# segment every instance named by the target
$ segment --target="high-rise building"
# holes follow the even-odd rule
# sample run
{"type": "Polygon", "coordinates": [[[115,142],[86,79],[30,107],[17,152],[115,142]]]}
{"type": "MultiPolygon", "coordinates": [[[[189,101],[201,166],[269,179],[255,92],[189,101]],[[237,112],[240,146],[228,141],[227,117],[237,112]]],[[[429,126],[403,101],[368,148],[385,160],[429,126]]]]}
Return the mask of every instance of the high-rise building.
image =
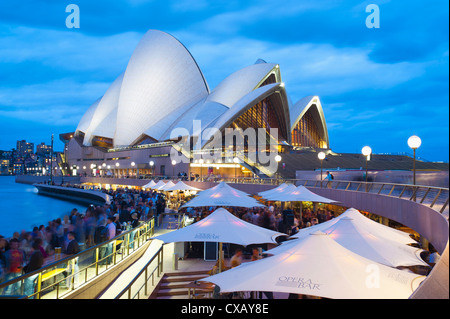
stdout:
{"type": "Polygon", "coordinates": [[[37,145],[36,146],[36,154],[43,156],[49,156],[51,153],[51,145],[47,145],[43,142],[37,145]]]}
{"type": "Polygon", "coordinates": [[[27,141],[25,140],[21,140],[16,142],[16,149],[19,156],[24,156],[29,155],[34,153],[34,143],[25,142],[27,141]]]}

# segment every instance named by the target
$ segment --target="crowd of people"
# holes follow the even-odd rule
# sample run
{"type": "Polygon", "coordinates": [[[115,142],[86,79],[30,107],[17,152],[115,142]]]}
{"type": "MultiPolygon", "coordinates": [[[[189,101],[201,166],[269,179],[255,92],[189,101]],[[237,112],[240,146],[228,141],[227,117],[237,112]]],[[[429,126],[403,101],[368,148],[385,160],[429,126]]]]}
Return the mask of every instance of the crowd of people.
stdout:
{"type": "MultiPolygon", "coordinates": [[[[231,208],[230,212],[243,220],[258,226],[291,235],[298,233],[299,229],[315,225],[329,220],[335,217],[335,212],[325,209],[320,208],[315,212],[308,208],[302,209],[302,210],[294,208],[280,209],[282,208],[275,205],[263,208],[254,208],[250,209],[244,208],[231,208]]],[[[194,222],[204,218],[212,212],[213,208],[185,208],[186,213],[192,218],[194,218],[194,222]]]]}
{"type": "MultiPolygon", "coordinates": [[[[73,254],[82,249],[88,248],[113,238],[126,229],[131,229],[137,227],[141,221],[147,221],[153,217],[158,216],[166,209],[166,199],[164,195],[156,191],[146,191],[137,189],[102,190],[113,198],[110,203],[99,206],[89,205],[85,211],[81,212],[74,208],[71,212],[62,217],[49,221],[47,225],[36,226],[30,231],[15,232],[10,239],[0,235],[0,282],[8,281],[29,272],[33,271],[42,267],[44,260],[59,251],[65,254],[73,254]],[[77,249],[72,248],[71,242],[76,243],[77,249]]],[[[259,226],[291,235],[296,233],[299,229],[323,222],[334,217],[334,213],[327,210],[320,210],[313,212],[309,209],[304,209],[301,214],[298,209],[282,209],[276,206],[271,206],[266,208],[255,208],[251,209],[237,208],[230,209],[233,214],[246,221],[259,226]]],[[[205,207],[203,208],[184,208],[179,211],[185,213],[196,222],[210,214],[215,209],[205,207]]]]}
{"type": "Polygon", "coordinates": [[[131,189],[118,189],[105,191],[112,197],[111,203],[99,206],[89,205],[83,213],[75,208],[69,213],[60,218],[49,221],[47,225],[36,226],[30,231],[14,232],[11,238],[0,235],[0,282],[8,281],[42,267],[44,260],[59,251],[65,254],[73,254],[73,246],[68,244],[72,241],[76,242],[80,248],[88,248],[110,239],[121,233],[123,230],[137,227],[141,221],[146,221],[163,212],[166,205],[165,197],[160,193],[153,191],[146,191],[131,189]]]}

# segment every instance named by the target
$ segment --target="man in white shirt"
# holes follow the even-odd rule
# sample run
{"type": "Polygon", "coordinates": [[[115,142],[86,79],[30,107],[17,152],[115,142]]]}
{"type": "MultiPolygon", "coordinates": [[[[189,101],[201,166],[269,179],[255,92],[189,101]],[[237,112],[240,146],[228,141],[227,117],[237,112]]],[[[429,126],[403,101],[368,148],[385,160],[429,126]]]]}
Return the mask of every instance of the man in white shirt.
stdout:
{"type": "Polygon", "coordinates": [[[116,227],[114,221],[115,218],[113,216],[109,216],[107,219],[106,224],[107,229],[108,239],[109,240],[115,237],[116,235],[116,227]]]}
{"type": "MultiPolygon", "coordinates": [[[[116,227],[114,221],[115,218],[112,216],[108,216],[108,217],[106,221],[107,235],[107,242],[116,236],[116,227]]],[[[113,246],[115,244],[115,240],[106,245],[106,252],[105,250],[106,262],[108,264],[110,264],[112,260],[113,246]]]]}

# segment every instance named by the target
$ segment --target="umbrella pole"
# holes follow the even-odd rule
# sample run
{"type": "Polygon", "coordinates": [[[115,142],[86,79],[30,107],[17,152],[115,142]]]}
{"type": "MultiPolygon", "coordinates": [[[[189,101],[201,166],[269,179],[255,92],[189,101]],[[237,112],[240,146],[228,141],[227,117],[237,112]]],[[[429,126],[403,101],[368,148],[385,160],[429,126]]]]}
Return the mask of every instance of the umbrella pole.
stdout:
{"type": "Polygon", "coordinates": [[[219,273],[223,272],[222,271],[222,257],[223,247],[223,243],[221,242],[219,242],[219,265],[218,270],[219,268],[219,273]]]}

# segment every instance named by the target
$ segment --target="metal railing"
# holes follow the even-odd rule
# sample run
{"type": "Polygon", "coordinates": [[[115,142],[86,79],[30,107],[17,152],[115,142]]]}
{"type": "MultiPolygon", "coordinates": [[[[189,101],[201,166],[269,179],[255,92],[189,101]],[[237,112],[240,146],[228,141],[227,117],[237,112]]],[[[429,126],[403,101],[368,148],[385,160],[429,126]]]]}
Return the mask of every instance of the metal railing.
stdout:
{"type": "MultiPolygon", "coordinates": [[[[138,273],[130,282],[114,299],[139,299],[142,297],[149,298],[149,283],[151,280],[151,286],[155,289],[155,271],[157,277],[161,277],[163,270],[163,245],[155,253],[153,256],[138,273]]],[[[181,213],[165,213],[164,215],[174,218],[173,220],[168,222],[168,227],[175,229],[179,229],[185,227],[186,225],[185,215],[181,213]]]]}
{"type": "Polygon", "coordinates": [[[286,182],[290,182],[296,185],[302,185],[306,187],[325,188],[349,191],[364,192],[414,201],[434,209],[442,214],[448,212],[449,196],[449,189],[431,186],[404,184],[371,182],[349,181],[340,181],[336,180],[328,181],[322,181],[318,180],[314,181],[308,180],[286,180],[286,182]]]}
{"type": "Polygon", "coordinates": [[[129,230],[109,240],[70,256],[59,258],[58,253],[54,257],[54,261],[43,267],[37,270],[0,284],[0,298],[6,298],[12,296],[22,299],[59,299],[65,296],[82,285],[89,282],[123,260],[130,255],[140,247],[147,243],[154,234],[154,219],[144,222],[136,228],[129,230]]]}
{"type": "Polygon", "coordinates": [[[155,272],[157,277],[161,277],[163,270],[163,246],[161,246],[154,255],[131,281],[114,299],[139,299],[143,296],[148,297],[149,293],[148,289],[151,280],[152,287],[155,287],[155,272]]]}
{"type": "Polygon", "coordinates": [[[399,198],[412,200],[424,205],[428,206],[442,213],[448,213],[449,205],[449,188],[437,187],[433,186],[377,182],[352,181],[334,180],[330,181],[324,180],[311,180],[295,179],[273,178],[247,177],[233,177],[207,176],[191,179],[187,177],[172,176],[167,179],[200,182],[223,182],[243,184],[278,185],[282,183],[289,183],[297,185],[302,185],[306,187],[326,187],[334,189],[363,192],[367,192],[399,198]]]}

